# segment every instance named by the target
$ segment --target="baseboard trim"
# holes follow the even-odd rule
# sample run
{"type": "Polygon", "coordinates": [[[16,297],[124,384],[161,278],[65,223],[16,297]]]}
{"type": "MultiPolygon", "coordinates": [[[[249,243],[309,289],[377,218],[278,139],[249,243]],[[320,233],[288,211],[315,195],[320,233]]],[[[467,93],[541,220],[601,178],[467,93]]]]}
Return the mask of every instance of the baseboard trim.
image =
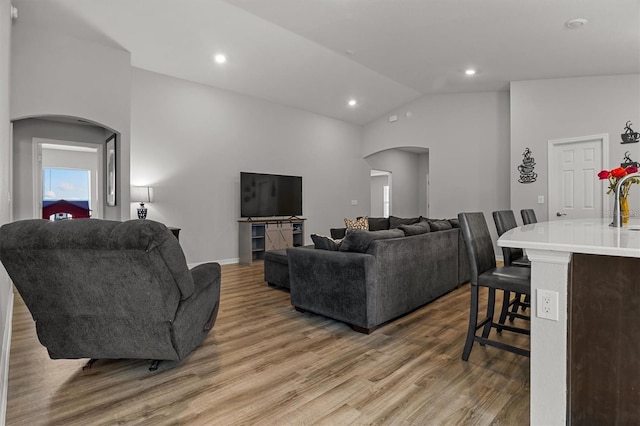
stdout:
{"type": "Polygon", "coordinates": [[[239,263],[239,258],[231,258],[229,259],[224,259],[216,261],[218,263],[222,265],[232,264],[236,264],[239,263]]]}
{"type": "Polygon", "coordinates": [[[0,384],[0,425],[5,425],[6,419],[6,414],[8,391],[9,360],[10,354],[12,328],[13,306],[14,296],[13,291],[11,291],[8,300],[7,313],[3,323],[5,324],[2,343],[2,352],[0,355],[0,376],[3,380],[0,384]]]}
{"type": "Polygon", "coordinates": [[[200,262],[192,263],[188,263],[187,265],[189,269],[190,269],[199,265],[207,263],[215,262],[220,264],[221,265],[235,264],[239,263],[239,258],[233,258],[229,259],[213,260],[200,262]]]}

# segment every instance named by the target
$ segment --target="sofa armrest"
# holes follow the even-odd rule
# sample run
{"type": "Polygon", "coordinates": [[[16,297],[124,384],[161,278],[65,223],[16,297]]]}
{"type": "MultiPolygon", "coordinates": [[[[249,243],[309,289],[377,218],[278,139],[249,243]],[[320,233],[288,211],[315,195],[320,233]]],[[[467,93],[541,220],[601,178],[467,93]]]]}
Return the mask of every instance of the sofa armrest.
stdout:
{"type": "Polygon", "coordinates": [[[207,263],[196,266],[190,270],[194,283],[194,291],[190,297],[180,302],[172,325],[172,338],[176,352],[177,352],[180,360],[188,354],[204,340],[214,323],[218,312],[220,296],[221,270],[220,265],[216,263],[207,263]]]}
{"type": "Polygon", "coordinates": [[[311,250],[299,248],[288,248],[287,253],[289,263],[291,302],[295,307],[330,317],[360,327],[369,328],[373,325],[369,322],[370,312],[367,295],[375,285],[374,262],[374,257],[368,254],[321,250],[311,250]]]}
{"type": "Polygon", "coordinates": [[[194,295],[198,294],[205,288],[211,284],[220,281],[221,277],[221,269],[220,264],[213,262],[198,265],[190,269],[190,272],[194,282],[194,295]]]}

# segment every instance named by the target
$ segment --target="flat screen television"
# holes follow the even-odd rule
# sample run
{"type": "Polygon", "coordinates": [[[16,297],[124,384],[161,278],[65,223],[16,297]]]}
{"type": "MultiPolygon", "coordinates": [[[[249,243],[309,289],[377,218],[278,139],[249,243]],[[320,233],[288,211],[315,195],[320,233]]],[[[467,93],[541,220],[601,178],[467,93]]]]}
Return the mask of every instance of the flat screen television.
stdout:
{"type": "Polygon", "coordinates": [[[298,216],[302,215],[302,177],[281,175],[241,172],[240,180],[241,192],[241,217],[298,216]]]}

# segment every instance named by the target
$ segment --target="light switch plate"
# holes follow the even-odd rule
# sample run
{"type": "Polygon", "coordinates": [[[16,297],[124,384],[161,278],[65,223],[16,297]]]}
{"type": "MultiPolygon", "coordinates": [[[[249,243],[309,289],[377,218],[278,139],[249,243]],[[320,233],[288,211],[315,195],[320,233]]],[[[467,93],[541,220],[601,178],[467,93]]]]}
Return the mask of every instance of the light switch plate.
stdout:
{"type": "Polygon", "coordinates": [[[544,195],[538,195],[538,204],[544,204],[544,195]]]}

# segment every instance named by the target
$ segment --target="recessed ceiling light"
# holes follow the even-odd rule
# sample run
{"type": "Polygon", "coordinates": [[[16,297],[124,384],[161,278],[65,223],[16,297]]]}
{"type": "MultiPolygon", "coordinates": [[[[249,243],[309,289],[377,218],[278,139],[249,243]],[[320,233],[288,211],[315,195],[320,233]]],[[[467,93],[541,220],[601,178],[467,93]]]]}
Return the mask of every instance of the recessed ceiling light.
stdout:
{"type": "Polygon", "coordinates": [[[223,54],[216,54],[214,57],[214,61],[218,64],[222,64],[226,63],[227,59],[225,55],[223,54]]]}
{"type": "Polygon", "coordinates": [[[476,74],[476,70],[474,69],[467,69],[466,71],[465,69],[465,74],[469,76],[472,76],[476,74]]]}
{"type": "Polygon", "coordinates": [[[356,99],[351,99],[348,101],[348,105],[351,107],[355,107],[357,104],[357,103],[356,99]]]}
{"type": "Polygon", "coordinates": [[[585,19],[581,18],[575,18],[577,19],[572,19],[566,22],[565,24],[567,28],[572,29],[577,29],[582,27],[588,23],[589,22],[585,19]]]}

